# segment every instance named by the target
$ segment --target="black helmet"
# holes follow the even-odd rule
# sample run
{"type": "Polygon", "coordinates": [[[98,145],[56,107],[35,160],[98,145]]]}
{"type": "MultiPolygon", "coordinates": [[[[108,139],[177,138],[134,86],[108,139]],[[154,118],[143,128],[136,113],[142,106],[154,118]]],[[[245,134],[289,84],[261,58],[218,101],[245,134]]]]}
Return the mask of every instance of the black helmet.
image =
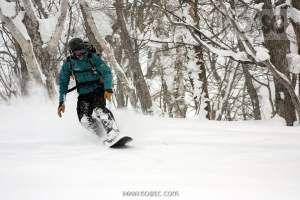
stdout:
{"type": "Polygon", "coordinates": [[[85,49],[85,45],[83,40],[79,38],[74,38],[70,40],[68,44],[69,48],[70,51],[73,52],[77,50],[84,49],[85,49]]]}

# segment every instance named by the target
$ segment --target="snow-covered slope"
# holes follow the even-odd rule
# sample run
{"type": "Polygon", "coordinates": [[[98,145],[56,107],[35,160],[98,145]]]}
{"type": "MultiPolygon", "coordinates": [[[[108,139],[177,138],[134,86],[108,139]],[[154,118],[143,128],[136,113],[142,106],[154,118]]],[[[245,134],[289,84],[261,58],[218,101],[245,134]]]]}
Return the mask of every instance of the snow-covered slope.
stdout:
{"type": "Polygon", "coordinates": [[[44,99],[35,98],[17,102],[10,106],[0,105],[0,197],[4,200],[45,200],[110,199],[114,200],[123,199],[150,199],[221,200],[225,199],[232,200],[295,200],[300,198],[300,127],[285,127],[279,119],[257,122],[220,122],[192,120],[166,119],[139,115],[129,111],[115,111],[121,130],[133,136],[135,140],[128,149],[109,149],[103,146],[97,137],[84,130],[77,121],[75,106],[76,102],[68,102],[66,112],[63,118],[59,119],[56,115],[57,105],[48,102],[44,99]],[[124,194],[128,191],[135,192],[155,192],[175,191],[176,197],[135,197],[124,194]]]}

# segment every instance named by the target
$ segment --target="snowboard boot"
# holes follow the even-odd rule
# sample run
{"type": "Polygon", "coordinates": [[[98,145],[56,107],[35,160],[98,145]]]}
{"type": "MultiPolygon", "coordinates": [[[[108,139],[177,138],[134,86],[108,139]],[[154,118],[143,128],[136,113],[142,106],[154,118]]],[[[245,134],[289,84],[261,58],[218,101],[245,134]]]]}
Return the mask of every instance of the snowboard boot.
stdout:
{"type": "Polygon", "coordinates": [[[98,121],[99,120],[97,120],[93,117],[91,117],[83,116],[81,120],[80,121],[81,125],[89,131],[99,136],[101,136],[103,132],[101,129],[101,127],[98,121]]]}
{"type": "Polygon", "coordinates": [[[120,133],[120,132],[115,121],[113,116],[111,112],[107,109],[96,108],[94,112],[96,118],[100,121],[102,125],[105,130],[106,134],[106,141],[113,141],[119,137],[120,133]]]}

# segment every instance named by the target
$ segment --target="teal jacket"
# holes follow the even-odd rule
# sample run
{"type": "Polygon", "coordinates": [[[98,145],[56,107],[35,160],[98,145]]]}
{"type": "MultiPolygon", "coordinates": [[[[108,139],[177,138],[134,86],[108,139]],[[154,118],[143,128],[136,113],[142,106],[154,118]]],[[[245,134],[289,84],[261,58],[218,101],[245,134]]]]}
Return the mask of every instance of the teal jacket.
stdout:
{"type": "Polygon", "coordinates": [[[64,102],[68,89],[68,87],[71,75],[75,75],[77,82],[81,83],[93,81],[95,82],[83,85],[78,89],[79,94],[87,94],[94,91],[100,85],[96,81],[102,78],[105,90],[112,90],[112,74],[111,70],[107,65],[98,55],[93,53],[89,59],[87,52],[82,60],[70,58],[69,61],[65,60],[61,68],[59,78],[59,102],[64,102]],[[96,72],[91,71],[92,67],[89,61],[90,60],[95,67],[96,72]]]}

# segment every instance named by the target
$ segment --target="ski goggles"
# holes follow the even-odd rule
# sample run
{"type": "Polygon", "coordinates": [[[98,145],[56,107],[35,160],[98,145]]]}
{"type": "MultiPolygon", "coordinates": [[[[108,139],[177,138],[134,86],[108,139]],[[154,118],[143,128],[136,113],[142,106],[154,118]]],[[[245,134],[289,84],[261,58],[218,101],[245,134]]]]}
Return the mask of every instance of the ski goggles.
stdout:
{"type": "Polygon", "coordinates": [[[77,58],[83,58],[84,55],[86,51],[84,50],[86,49],[81,49],[73,51],[73,55],[77,58]]]}

